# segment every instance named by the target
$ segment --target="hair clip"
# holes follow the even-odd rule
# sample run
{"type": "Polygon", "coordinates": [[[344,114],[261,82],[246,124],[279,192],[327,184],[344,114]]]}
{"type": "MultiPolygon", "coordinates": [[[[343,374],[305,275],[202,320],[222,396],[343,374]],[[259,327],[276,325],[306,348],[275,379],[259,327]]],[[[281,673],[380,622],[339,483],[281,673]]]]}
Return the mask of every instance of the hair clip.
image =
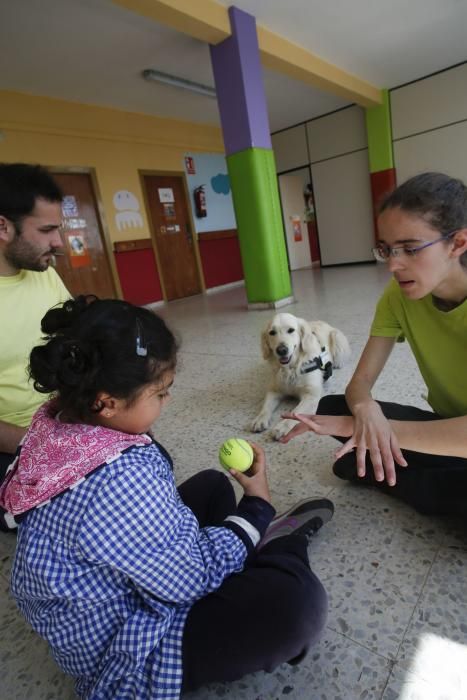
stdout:
{"type": "Polygon", "coordinates": [[[141,324],[137,318],[136,325],[137,325],[136,348],[136,354],[141,357],[146,357],[148,353],[147,347],[143,346],[142,334],[143,336],[141,324]]]}

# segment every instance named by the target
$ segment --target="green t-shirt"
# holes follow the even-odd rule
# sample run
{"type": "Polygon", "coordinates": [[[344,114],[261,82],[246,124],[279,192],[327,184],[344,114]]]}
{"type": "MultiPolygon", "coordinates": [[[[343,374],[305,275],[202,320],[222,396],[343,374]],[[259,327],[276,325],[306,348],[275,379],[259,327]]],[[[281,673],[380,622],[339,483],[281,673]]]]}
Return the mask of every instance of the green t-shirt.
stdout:
{"type": "Polygon", "coordinates": [[[31,349],[41,341],[41,321],[46,312],[52,307],[70,298],[69,293],[55,270],[50,268],[42,273],[24,270],[13,276],[0,276],[0,420],[23,427],[28,426],[35,411],[47,399],[46,395],[36,392],[28,379],[27,368],[31,349]]]}
{"type": "Polygon", "coordinates": [[[450,311],[445,312],[435,308],[431,294],[419,300],[409,300],[403,294],[395,280],[391,280],[378,303],[370,332],[370,336],[389,337],[408,341],[428,390],[428,402],[436,413],[445,418],[467,415],[467,301],[450,311]]]}

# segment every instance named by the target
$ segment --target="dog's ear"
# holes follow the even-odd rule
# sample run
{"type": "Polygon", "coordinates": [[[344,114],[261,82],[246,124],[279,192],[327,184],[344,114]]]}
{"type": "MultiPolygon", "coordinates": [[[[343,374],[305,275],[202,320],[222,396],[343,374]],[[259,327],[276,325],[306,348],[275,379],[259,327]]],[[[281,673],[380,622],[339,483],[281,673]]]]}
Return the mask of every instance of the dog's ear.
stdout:
{"type": "Polygon", "coordinates": [[[300,351],[306,354],[313,352],[313,346],[315,341],[313,336],[312,329],[309,322],[303,319],[297,319],[298,323],[298,328],[300,339],[300,351]]]}
{"type": "Polygon", "coordinates": [[[269,359],[272,353],[272,350],[269,344],[269,326],[263,330],[261,334],[261,349],[263,357],[266,361],[269,359]]]}
{"type": "Polygon", "coordinates": [[[341,368],[350,356],[351,352],[349,343],[345,335],[340,330],[333,328],[329,334],[328,344],[331,355],[333,359],[333,365],[337,368],[341,368]]]}

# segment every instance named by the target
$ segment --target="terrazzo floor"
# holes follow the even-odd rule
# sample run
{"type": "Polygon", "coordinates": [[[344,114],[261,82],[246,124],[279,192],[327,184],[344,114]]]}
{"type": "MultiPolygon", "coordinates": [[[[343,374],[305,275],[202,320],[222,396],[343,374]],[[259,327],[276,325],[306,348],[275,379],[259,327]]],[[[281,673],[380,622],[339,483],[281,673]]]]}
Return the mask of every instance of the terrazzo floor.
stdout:
{"type": "MultiPolygon", "coordinates": [[[[330,604],[328,623],[324,635],[300,666],[283,665],[272,674],[258,673],[231,684],[215,684],[185,696],[189,700],[396,700],[467,700],[467,526],[450,519],[424,517],[385,495],[338,481],[330,471],[335,443],[329,438],[306,435],[284,446],[273,442],[268,433],[252,436],[247,428],[259,409],[269,374],[260,356],[259,333],[273,312],[246,310],[245,290],[242,286],[173,303],[156,308],[181,338],[180,362],[171,404],[157,424],[156,435],[173,455],[178,482],[202,468],[217,466],[217,449],[231,434],[257,440],[266,449],[273,501],[279,511],[307,495],[328,496],[336,503],[335,519],[316,536],[308,549],[312,567],[328,589],[330,604]]],[[[388,278],[384,266],[366,265],[298,271],[292,275],[296,302],[283,310],[305,318],[325,320],[347,333],[353,351],[352,360],[327,383],[326,393],[342,393],[365,341],[375,303],[388,278]]],[[[8,595],[8,582],[16,538],[0,533],[0,700],[71,700],[74,696],[72,682],[63,676],[48,654],[47,647],[26,625],[8,595]]],[[[424,388],[407,347],[398,344],[373,393],[379,398],[426,406],[422,397],[424,388]]]]}

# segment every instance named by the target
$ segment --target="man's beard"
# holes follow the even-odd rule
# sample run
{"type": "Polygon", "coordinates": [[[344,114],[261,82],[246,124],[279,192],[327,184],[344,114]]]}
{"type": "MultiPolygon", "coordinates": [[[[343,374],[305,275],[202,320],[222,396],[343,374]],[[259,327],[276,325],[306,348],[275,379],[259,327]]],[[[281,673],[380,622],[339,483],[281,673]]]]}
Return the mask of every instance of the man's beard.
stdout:
{"type": "Polygon", "coordinates": [[[53,255],[55,250],[54,248],[44,251],[38,251],[36,247],[23,239],[20,234],[17,234],[4,251],[4,256],[8,263],[18,270],[22,269],[41,272],[47,270],[50,262],[42,257],[47,254],[53,255]]]}

